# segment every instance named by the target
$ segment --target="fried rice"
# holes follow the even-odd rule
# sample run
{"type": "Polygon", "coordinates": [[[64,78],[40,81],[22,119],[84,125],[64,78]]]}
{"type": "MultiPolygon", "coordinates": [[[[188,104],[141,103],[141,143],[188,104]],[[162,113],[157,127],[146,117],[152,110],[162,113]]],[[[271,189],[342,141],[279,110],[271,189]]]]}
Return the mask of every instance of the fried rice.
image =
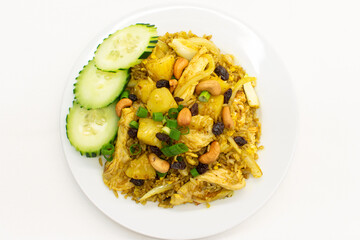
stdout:
{"type": "MultiPolygon", "coordinates": [[[[114,193],[121,192],[125,198],[129,197],[138,203],[144,204],[148,201],[157,202],[159,207],[170,208],[176,205],[187,203],[200,204],[232,196],[234,191],[245,187],[245,180],[252,176],[257,178],[262,176],[262,172],[256,162],[258,158],[257,150],[262,149],[260,145],[261,125],[256,113],[257,107],[250,106],[242,85],[250,81],[254,88],[256,84],[256,78],[248,76],[243,68],[235,63],[234,55],[220,53],[211,40],[211,36],[206,35],[199,37],[191,32],[179,32],[175,33],[167,33],[159,38],[159,42],[150,56],[131,69],[131,79],[127,88],[131,94],[135,94],[138,98],[130,108],[123,109],[119,124],[119,129],[115,149],[114,160],[104,163],[103,181],[114,193]],[[151,153],[150,146],[137,138],[130,138],[127,133],[130,121],[139,119],[135,113],[140,106],[147,107],[135,89],[139,81],[144,80],[156,82],[154,75],[149,69],[148,63],[162,58],[166,56],[173,56],[175,60],[180,57],[172,46],[173,39],[196,39],[201,42],[198,46],[198,52],[203,51],[202,55],[213,61],[214,67],[221,66],[227,70],[229,76],[228,80],[223,80],[213,71],[203,78],[199,79],[196,83],[209,79],[216,79],[224,82],[225,88],[232,88],[233,92],[228,104],[221,103],[220,107],[229,106],[234,125],[234,129],[226,129],[217,137],[211,131],[211,127],[216,123],[222,121],[221,114],[214,113],[212,105],[219,104],[212,97],[207,104],[199,102],[192,88],[189,94],[181,89],[186,82],[181,85],[181,79],[173,95],[183,92],[184,102],[177,103],[189,108],[196,103],[200,104],[199,114],[191,119],[199,119],[204,116],[208,122],[200,126],[190,125],[190,134],[181,136],[179,142],[185,143],[189,147],[189,151],[174,157],[164,159],[171,163],[180,159],[186,163],[186,168],[181,170],[170,168],[166,175],[161,177],[157,175],[143,181],[143,185],[137,186],[132,183],[127,171],[133,161],[140,158],[143,154],[147,155],[151,153]],[[221,151],[217,160],[208,165],[208,171],[193,178],[190,170],[198,166],[199,162],[198,158],[209,150],[209,143],[215,140],[219,142],[221,151]],[[129,149],[135,144],[139,144],[141,150],[140,154],[132,155],[129,149]],[[247,141],[243,146],[239,146],[234,140],[235,136],[240,136],[247,141]]],[[[197,55],[188,64],[188,69],[191,63],[197,55]]],[[[206,66],[205,73],[210,66],[206,66]]],[[[189,83],[193,79],[188,79],[189,83]]]]}

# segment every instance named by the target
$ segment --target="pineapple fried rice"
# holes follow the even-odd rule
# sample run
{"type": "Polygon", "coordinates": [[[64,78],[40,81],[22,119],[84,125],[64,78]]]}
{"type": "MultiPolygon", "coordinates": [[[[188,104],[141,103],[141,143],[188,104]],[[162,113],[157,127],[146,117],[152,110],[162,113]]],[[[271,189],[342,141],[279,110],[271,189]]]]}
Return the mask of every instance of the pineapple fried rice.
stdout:
{"type": "Polygon", "coordinates": [[[228,54],[222,54],[211,40],[211,36],[199,37],[189,31],[162,35],[151,55],[131,69],[131,79],[127,87],[133,105],[122,109],[120,119],[113,161],[104,163],[103,182],[117,195],[118,191],[137,202],[144,204],[148,201],[158,202],[158,206],[167,208],[186,203],[201,204],[232,196],[234,191],[245,187],[245,180],[251,175],[257,178],[263,175],[256,161],[258,157],[257,151],[263,147],[259,146],[261,126],[256,114],[259,104],[254,88],[256,84],[256,77],[249,77],[241,66],[235,64],[234,57],[228,54]]]}

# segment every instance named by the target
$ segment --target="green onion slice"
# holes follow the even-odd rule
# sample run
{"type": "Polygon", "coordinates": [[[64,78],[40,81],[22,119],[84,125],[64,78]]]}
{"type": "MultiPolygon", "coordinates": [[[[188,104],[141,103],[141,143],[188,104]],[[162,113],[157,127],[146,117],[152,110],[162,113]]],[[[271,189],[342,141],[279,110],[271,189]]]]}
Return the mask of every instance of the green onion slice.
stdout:
{"type": "Polygon", "coordinates": [[[115,149],[113,144],[107,143],[109,144],[105,144],[102,148],[101,151],[102,155],[112,155],[114,153],[115,149]]]}
{"type": "Polygon", "coordinates": [[[163,120],[162,121],[163,125],[164,124],[166,123],[168,119],[167,116],[164,116],[163,120]]]}
{"type": "Polygon", "coordinates": [[[178,125],[177,122],[177,120],[173,119],[168,119],[166,123],[166,126],[173,129],[176,129],[178,125]]]}
{"type": "Polygon", "coordinates": [[[154,121],[158,121],[159,122],[163,121],[164,116],[163,115],[161,112],[154,112],[152,117],[154,121]]]}
{"type": "Polygon", "coordinates": [[[179,105],[178,108],[179,113],[184,107],[183,105],[179,105]]]}
{"type": "Polygon", "coordinates": [[[137,116],[141,118],[146,118],[148,113],[148,110],[145,108],[141,106],[140,106],[137,111],[136,113],[136,117],[137,116]]]}
{"type": "Polygon", "coordinates": [[[120,96],[120,99],[127,98],[129,97],[129,92],[130,94],[129,90],[125,90],[125,92],[124,90],[120,96]]]}
{"type": "Polygon", "coordinates": [[[196,177],[200,175],[196,169],[197,168],[194,168],[190,170],[191,175],[194,177],[196,177]]]}
{"type": "Polygon", "coordinates": [[[209,98],[210,100],[211,94],[207,91],[202,91],[199,96],[198,99],[200,102],[208,102],[209,98]]]}
{"type": "Polygon", "coordinates": [[[166,173],[162,173],[157,171],[156,172],[159,177],[160,178],[165,177],[167,175],[167,171],[166,173]]]}
{"type": "Polygon", "coordinates": [[[129,123],[129,125],[130,127],[136,129],[140,128],[139,127],[139,123],[133,120],[129,123]]]}
{"type": "Polygon", "coordinates": [[[168,114],[169,118],[176,119],[178,115],[179,112],[178,108],[170,108],[168,112],[168,114]]]}
{"type": "Polygon", "coordinates": [[[134,144],[130,146],[130,151],[131,155],[136,155],[140,153],[141,152],[141,148],[139,144],[134,144]]]}
{"type": "Polygon", "coordinates": [[[166,134],[169,135],[170,135],[171,131],[171,129],[170,128],[165,126],[165,128],[164,126],[161,130],[161,132],[166,134]]]}
{"type": "Polygon", "coordinates": [[[181,135],[181,132],[179,130],[175,129],[171,129],[169,136],[170,138],[175,140],[178,141],[181,135]]]}
{"type": "Polygon", "coordinates": [[[104,158],[109,162],[113,160],[113,156],[111,155],[103,155],[104,158]]]}
{"type": "Polygon", "coordinates": [[[178,143],[176,144],[171,146],[165,147],[164,146],[161,150],[165,156],[170,157],[171,157],[187,152],[189,150],[187,146],[183,143],[178,143]]]}

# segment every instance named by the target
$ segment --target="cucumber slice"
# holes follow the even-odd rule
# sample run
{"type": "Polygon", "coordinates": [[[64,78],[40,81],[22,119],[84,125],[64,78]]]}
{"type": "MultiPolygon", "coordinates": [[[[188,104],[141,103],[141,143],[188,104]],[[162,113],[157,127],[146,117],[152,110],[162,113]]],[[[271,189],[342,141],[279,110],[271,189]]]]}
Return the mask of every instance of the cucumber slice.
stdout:
{"type": "Polygon", "coordinates": [[[78,75],[74,90],[75,98],[80,105],[88,109],[92,109],[101,108],[106,106],[110,104],[121,94],[127,83],[130,78],[129,70],[123,70],[115,72],[105,72],[97,69],[95,65],[94,60],[88,61],[88,63],[78,75]]]}
{"type": "Polygon", "coordinates": [[[118,128],[118,122],[119,118],[116,114],[115,109],[116,102],[104,108],[88,110],[82,107],[74,101],[72,109],[71,107],[66,119],[66,126],[67,136],[70,142],[82,155],[84,154],[88,157],[95,157],[100,154],[101,148],[106,144],[113,141],[116,135],[118,128]]]}
{"type": "Polygon", "coordinates": [[[157,31],[155,25],[143,24],[136,24],[117,31],[104,40],[98,47],[95,53],[95,63],[96,67],[104,71],[115,71],[119,69],[126,69],[140,63],[141,59],[145,59],[150,55],[158,40],[157,31]]]}

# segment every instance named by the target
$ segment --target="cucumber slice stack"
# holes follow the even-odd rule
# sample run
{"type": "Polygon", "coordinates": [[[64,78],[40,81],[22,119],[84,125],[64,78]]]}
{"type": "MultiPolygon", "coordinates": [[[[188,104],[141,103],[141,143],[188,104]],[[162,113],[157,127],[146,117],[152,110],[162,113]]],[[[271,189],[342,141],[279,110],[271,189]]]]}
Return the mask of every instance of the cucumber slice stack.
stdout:
{"type": "Polygon", "coordinates": [[[75,100],[67,115],[66,124],[67,137],[76,150],[88,157],[95,157],[100,154],[101,149],[104,145],[112,142],[117,134],[118,127],[117,123],[119,118],[116,114],[115,109],[116,101],[126,87],[130,77],[130,68],[139,63],[150,55],[158,40],[156,28],[154,25],[146,24],[136,24],[117,31],[104,40],[98,47],[95,53],[94,59],[89,61],[80,73],[74,86],[74,90],[75,100]]]}

